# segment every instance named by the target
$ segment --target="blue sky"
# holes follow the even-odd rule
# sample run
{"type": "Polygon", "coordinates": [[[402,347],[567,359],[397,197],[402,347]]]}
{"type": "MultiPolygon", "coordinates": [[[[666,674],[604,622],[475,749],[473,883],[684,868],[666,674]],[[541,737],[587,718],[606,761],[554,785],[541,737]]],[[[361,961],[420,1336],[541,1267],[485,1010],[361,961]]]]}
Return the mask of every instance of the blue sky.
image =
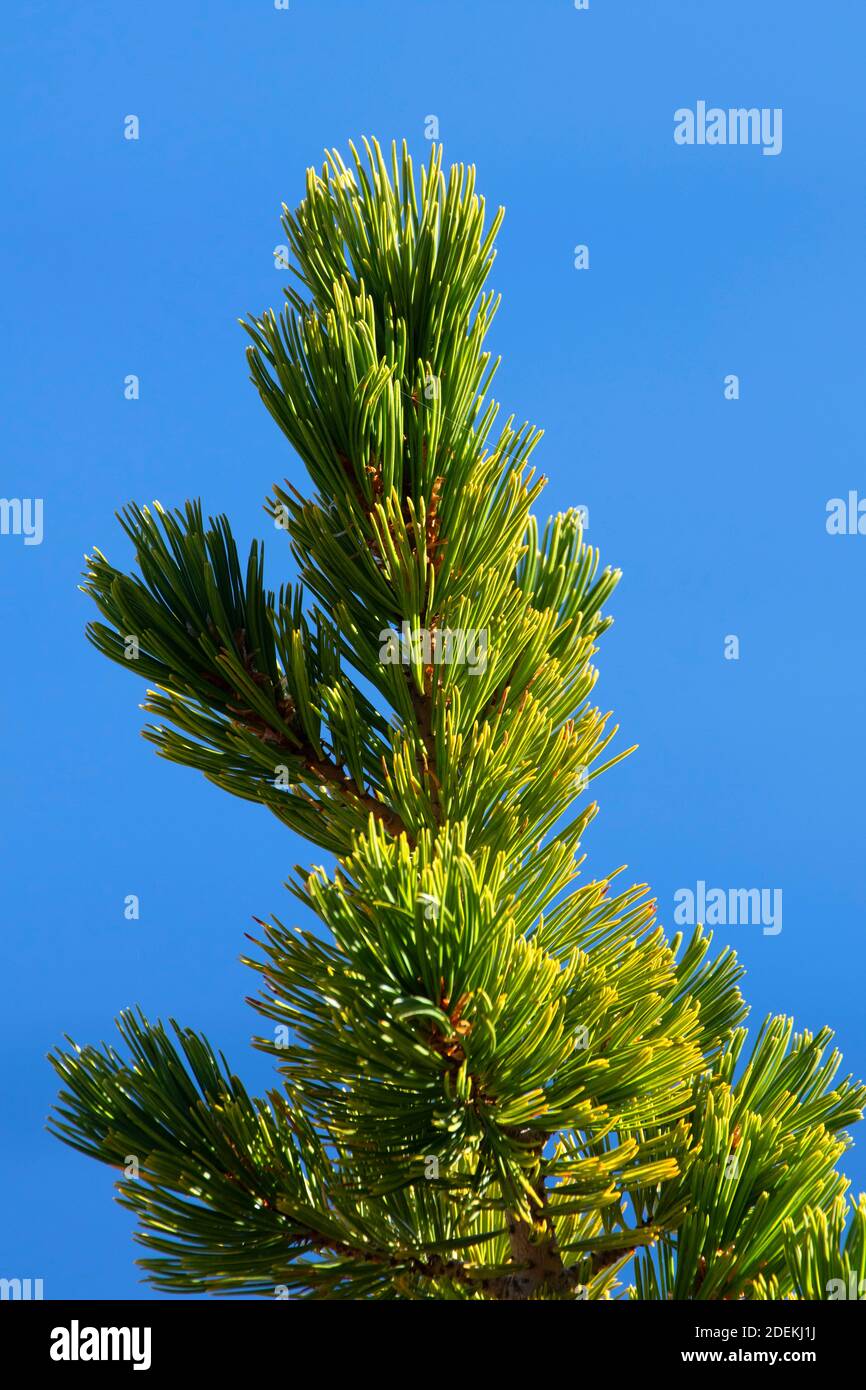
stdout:
{"type": "MultiPolygon", "coordinates": [[[[57,1144],[42,1128],[56,1088],[44,1055],[66,1032],[83,1042],[110,1038],[117,1009],[132,1004],[205,1031],[254,1090],[271,1083],[271,1064],[247,1046],[256,1021],[243,999],[254,983],[237,961],[252,915],[298,913],[281,886],[293,866],[321,857],[265,813],[219,793],[196,774],[162,762],[139,736],[143,688],[92,650],[82,637],[90,606],[77,589],[84,552],[96,544],[117,563],[129,553],[112,513],[128,500],[178,505],[191,495],[231,517],[239,542],[274,534],[260,508],[271,482],[301,469],[248,383],[237,316],[278,303],[287,272],[275,269],[279,204],[302,198],[305,167],[366,132],[426,156],[425,118],[436,115],[447,161],[474,162],[488,203],[508,207],[492,283],[504,294],[492,344],[505,357],[495,389],[506,410],[546,428],[535,460],[550,480],[542,508],[589,507],[589,538],[624,574],[600,657],[598,696],[640,751],[596,784],[602,809],[585,842],[593,874],[627,862],[629,879],[650,882],[670,927],[676,890],[697,885],[782,889],[784,930],[773,937],[748,924],[717,929],[745,961],[753,1021],[783,1011],[811,1030],[831,1023],[851,1072],[866,1075],[863,1019],[864,576],[866,537],[827,535],[826,502],[866,486],[863,464],[863,5],[771,0],[696,6],[684,0],[498,3],[302,0],[137,5],[32,0],[5,16],[10,69],[0,95],[9,186],[2,229],[6,327],[3,496],[44,499],[43,543],[0,535],[6,672],[1,695],[4,924],[0,1275],[44,1278],[46,1297],[141,1298],[128,1217],[112,1201],[111,1173],[57,1144]],[[783,109],[783,151],[674,144],[674,111],[697,104],[783,109]],[[140,896],[140,921],[124,921],[124,897],[140,896]],[[140,117],[140,140],[122,138],[126,115],[140,117]],[[140,376],[140,399],[124,400],[124,377],[140,376]],[[739,637],[739,660],[724,659],[725,636],[739,637]],[[573,268],[578,244],[589,246],[589,270],[573,268]],[[727,375],[739,376],[739,400],[724,399],[727,375]]],[[[866,1132],[845,1165],[857,1188],[866,1186],[866,1132]]],[[[269,540],[271,581],[292,575],[287,556],[269,540]]]]}

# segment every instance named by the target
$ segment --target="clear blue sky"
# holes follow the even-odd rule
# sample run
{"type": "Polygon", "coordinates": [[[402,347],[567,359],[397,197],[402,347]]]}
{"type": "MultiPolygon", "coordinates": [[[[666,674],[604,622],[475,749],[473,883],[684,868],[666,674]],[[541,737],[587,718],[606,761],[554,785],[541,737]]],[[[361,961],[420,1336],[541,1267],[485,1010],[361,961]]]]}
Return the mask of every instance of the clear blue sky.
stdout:
{"type": "MultiPolygon", "coordinates": [[[[132,1003],[206,1031],[254,1089],[270,1083],[271,1064],[247,1046],[256,1021],[242,997],[255,983],[237,960],[251,916],[298,911],[281,886],[292,867],[318,856],[265,813],[217,792],[197,774],[163,763],[139,736],[143,688],[84,643],[89,603],[76,589],[84,551],[96,544],[117,561],[128,554],[112,512],[129,499],[177,505],[191,495],[230,515],[240,540],[270,534],[260,505],[272,481],[301,470],[247,381],[238,315],[277,303],[286,273],[273,267],[280,203],[300,201],[306,166],[352,137],[405,138],[423,159],[425,116],[437,115],[447,160],[473,162],[488,202],[508,206],[493,282],[505,298],[492,338],[505,359],[496,386],[503,407],[546,428],[536,460],[550,479],[545,509],[588,505],[591,540],[625,573],[600,659],[599,697],[640,751],[597,784],[602,809],[584,844],[595,874],[628,862],[630,878],[651,883],[668,927],[678,887],[781,887],[784,930],[773,937],[750,925],[718,929],[742,953],[754,1020],[778,1010],[811,1029],[832,1023],[852,1072],[866,1074],[862,1012],[864,947],[864,536],[827,536],[826,501],[865,486],[863,405],[863,64],[866,12],[861,2],[596,0],[582,13],[570,1],[293,0],[285,13],[266,0],[198,4],[31,0],[4,15],[8,67],[0,100],[8,174],[3,224],[5,442],[0,495],[44,498],[43,544],[0,535],[5,673],[1,692],[4,927],[0,1275],[44,1277],[46,1297],[141,1297],[128,1218],[112,1201],[111,1173],[51,1140],[42,1127],[56,1087],[44,1053],[67,1032],[83,1042],[110,1037],[116,1010],[132,1003]],[[783,109],[783,150],[675,145],[673,112],[697,104],[783,109]],[[141,921],[123,920],[128,893],[141,897],[141,921]],[[590,246],[590,270],[573,269],[575,244],[590,246]],[[740,376],[740,400],[724,400],[724,376],[740,376]],[[725,635],[740,637],[740,660],[723,659],[725,635]],[[124,400],[124,377],[140,376],[140,400],[124,400]],[[140,117],[140,140],[122,138],[126,115],[140,117]]],[[[858,1188],[866,1185],[866,1131],[846,1165],[858,1188]]],[[[277,583],[289,564],[272,539],[268,571],[277,583]]]]}

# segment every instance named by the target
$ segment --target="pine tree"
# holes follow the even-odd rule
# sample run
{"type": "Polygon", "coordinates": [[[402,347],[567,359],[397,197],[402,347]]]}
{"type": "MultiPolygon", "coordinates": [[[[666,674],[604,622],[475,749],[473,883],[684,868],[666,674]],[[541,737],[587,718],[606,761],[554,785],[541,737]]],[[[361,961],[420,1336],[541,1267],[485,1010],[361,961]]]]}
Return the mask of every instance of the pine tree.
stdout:
{"type": "Polygon", "coordinates": [[[255,1099],[201,1035],[126,1012],[117,1023],[125,1049],[74,1045],[51,1056],[63,1086],[51,1127],[68,1144],[123,1171],[118,1199],[138,1217],[148,1276],[160,1290],[367,1299],[816,1298],[866,1277],[866,1197],[851,1207],[837,1164],[866,1091],[838,1073],[829,1032],[793,1034],[790,1019],[767,1019],[749,1053],[735,954],[709,955],[710,933],[667,939],[644,887],[581,878],[580,840],[596,811],[586,786],[616,761],[607,717],[590,703],[608,603],[619,578],[584,541],[577,511],[556,515],[541,531],[531,510],[544,484],[528,463],[540,432],[498,420],[487,392],[497,365],[483,345],[499,301],[485,287],[502,212],[488,220],[470,167],[444,172],[437,148],[417,185],[409,156],[368,144],[348,168],[336,152],[307,176],[305,200],[282,218],[299,277],[282,310],[247,320],[251,380],[312,479],[312,497],[278,485],[268,505],[280,540],[288,538],[301,583],[269,592],[259,543],[243,566],[226,518],[206,520],[198,502],[174,512],[128,506],[121,521],[135,548],[138,574],[124,574],[95,550],[83,586],[103,615],[87,631],[99,651],[152,683],[145,707],[159,722],[145,731],[159,753],[270,812],[335,859],[333,870],[298,871],[290,886],[323,930],[262,923],[252,959],[261,990],[252,1003],[267,1026],[254,1045],[275,1057],[282,1085],[255,1099]]]}

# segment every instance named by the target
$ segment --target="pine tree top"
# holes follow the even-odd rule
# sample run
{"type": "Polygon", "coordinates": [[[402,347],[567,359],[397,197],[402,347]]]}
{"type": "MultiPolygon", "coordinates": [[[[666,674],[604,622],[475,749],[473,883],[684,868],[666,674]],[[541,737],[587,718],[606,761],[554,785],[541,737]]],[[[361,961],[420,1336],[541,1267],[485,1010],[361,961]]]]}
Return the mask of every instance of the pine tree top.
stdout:
{"type": "Polygon", "coordinates": [[[299,579],[269,591],[259,542],[242,563],[226,517],[206,519],[198,501],[174,511],[128,505],[120,519],[136,550],[137,573],[125,574],[94,550],[82,585],[102,615],[87,631],[98,650],[152,684],[144,707],[159,721],[144,731],[159,753],[270,812],[337,860],[334,869],[298,870],[290,886],[319,928],[258,924],[255,1010],[271,1029],[254,1042],[276,1058],[281,1085],[257,1100],[200,1035],[127,1012],[119,1021],[125,1052],[72,1045],[52,1057],[64,1087],[51,1125],[64,1141],[123,1171],[119,1199],[140,1217],[145,1270],[160,1289],[342,1298],[604,1299],[615,1295],[618,1274],[634,1261],[633,1295],[646,1299],[816,1297],[829,1280],[864,1272],[864,1199],[847,1215],[847,1183],[836,1168],[866,1093],[838,1072],[829,1032],[795,1035],[789,1019],[768,1019],[747,1054],[739,967],[731,950],[709,955],[709,933],[667,939],[644,886],[585,879],[580,841],[596,810],[588,785],[629,751],[611,751],[616,732],[593,702],[594,659],[620,572],[602,567],[574,509],[539,525],[532,510],[544,485],[529,463],[540,431],[499,419],[488,393],[497,364],[484,346],[499,301],[486,286],[502,210],[489,219],[470,167],[444,171],[439,147],[417,181],[408,153],[366,142],[350,167],[333,151],[283,225],[297,277],[282,309],[245,319],[251,380],[307,471],[311,492],[278,483],[267,505],[283,564],[290,554],[299,579]]]}

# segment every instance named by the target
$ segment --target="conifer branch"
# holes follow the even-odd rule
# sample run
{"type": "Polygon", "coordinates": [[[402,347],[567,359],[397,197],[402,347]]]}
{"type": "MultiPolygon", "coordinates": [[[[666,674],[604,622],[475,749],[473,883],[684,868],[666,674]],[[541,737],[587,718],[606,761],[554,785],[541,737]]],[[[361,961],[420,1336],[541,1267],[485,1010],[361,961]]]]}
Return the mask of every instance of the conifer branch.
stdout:
{"type": "Polygon", "coordinates": [[[297,276],[282,308],[245,319],[250,376],[265,406],[307,470],[313,492],[276,484],[267,507],[295,562],[300,582],[269,591],[259,542],[242,565],[227,518],[206,518],[198,501],[173,512],[130,505],[120,516],[137,564],[129,575],[94,550],[82,586],[101,613],[87,633],[100,652],[150,683],[144,708],[159,721],[144,731],[159,753],[272,814],[338,859],[334,871],[299,872],[289,886],[322,930],[263,923],[250,966],[263,988],[250,1002],[269,1030],[253,1042],[274,1059],[283,1087],[256,1100],[198,1034],[123,1014],[118,1024],[126,1053],[70,1045],[51,1056],[63,1088],[50,1125],[63,1142],[123,1171],[119,1200],[137,1214],[149,1278],[168,1292],[288,1292],[299,1298],[611,1299],[624,1265],[633,1260],[635,1297],[657,1300],[810,1297],[866,1277],[866,1197],[851,1205],[838,1165],[866,1091],[839,1071],[829,1032],[795,1034],[789,1019],[767,1019],[746,1059],[739,963],[700,928],[668,941],[643,886],[581,879],[581,840],[597,809],[586,785],[619,761],[607,715],[592,704],[596,654],[620,571],[603,568],[574,508],[539,526],[533,511],[545,483],[530,463],[541,432],[499,418],[488,392],[498,364],[484,345],[500,301],[486,286],[502,210],[489,219],[471,168],[444,170],[438,147],[418,183],[408,153],[366,142],[349,167],[335,150],[282,221],[297,276]],[[472,635],[476,659],[436,659],[441,640],[472,635]]]}

